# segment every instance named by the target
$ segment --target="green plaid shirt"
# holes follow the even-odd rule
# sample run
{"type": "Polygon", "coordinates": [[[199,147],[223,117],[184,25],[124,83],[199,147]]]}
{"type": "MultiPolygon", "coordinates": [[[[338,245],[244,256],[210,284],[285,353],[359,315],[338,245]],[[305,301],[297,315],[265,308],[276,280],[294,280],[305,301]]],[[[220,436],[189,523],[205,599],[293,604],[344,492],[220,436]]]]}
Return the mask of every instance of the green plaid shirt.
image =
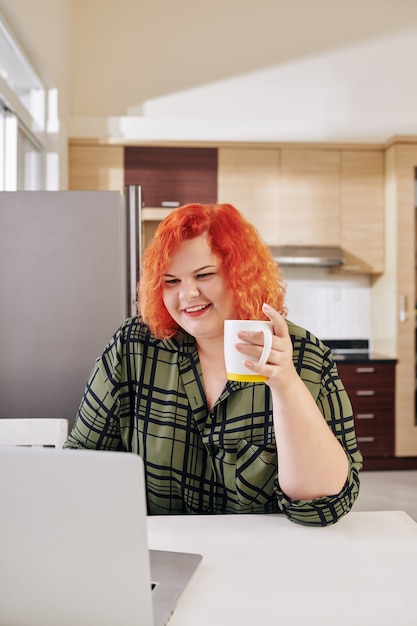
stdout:
{"type": "Polygon", "coordinates": [[[277,467],[277,454],[269,387],[261,383],[241,383],[229,381],[211,411],[207,410],[202,374],[195,339],[185,333],[168,340],[156,340],[145,324],[135,317],[127,320],[118,330],[93,368],[78,412],[76,422],[64,447],[130,451],[141,455],[145,463],[148,513],[155,514],[285,513],[292,521],[312,525],[325,525],[333,523],[350,510],[359,490],[358,472],[362,466],[362,458],[356,443],[351,405],[328,348],[310,333],[288,322],[293,345],[293,357],[298,373],[312,394],[321,412],[345,450],[350,462],[349,476],[341,492],[335,496],[303,501],[290,500],[280,489],[277,467]]]}

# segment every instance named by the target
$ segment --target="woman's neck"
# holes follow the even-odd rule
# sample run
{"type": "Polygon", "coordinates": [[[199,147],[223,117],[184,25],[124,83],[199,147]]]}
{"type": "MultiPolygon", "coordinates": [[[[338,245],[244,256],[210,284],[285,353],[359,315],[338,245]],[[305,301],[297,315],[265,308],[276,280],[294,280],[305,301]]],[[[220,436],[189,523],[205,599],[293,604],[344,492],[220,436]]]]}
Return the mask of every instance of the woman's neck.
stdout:
{"type": "Polygon", "coordinates": [[[223,345],[223,336],[216,340],[210,340],[198,341],[197,344],[203,380],[206,393],[207,407],[210,410],[222,392],[226,383],[226,372],[224,360],[223,345]]]}
{"type": "Polygon", "coordinates": [[[222,363],[224,367],[224,339],[222,335],[221,337],[208,339],[200,339],[196,340],[198,352],[201,360],[202,357],[207,361],[215,363],[222,363]]]}

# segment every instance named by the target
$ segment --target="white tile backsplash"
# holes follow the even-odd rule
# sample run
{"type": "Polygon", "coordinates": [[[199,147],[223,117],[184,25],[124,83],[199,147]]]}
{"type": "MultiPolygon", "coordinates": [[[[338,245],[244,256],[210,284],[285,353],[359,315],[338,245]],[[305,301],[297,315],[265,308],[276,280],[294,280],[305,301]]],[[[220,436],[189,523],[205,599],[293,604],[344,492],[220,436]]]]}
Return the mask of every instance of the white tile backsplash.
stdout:
{"type": "Polygon", "coordinates": [[[327,268],[309,267],[282,267],[282,271],[287,282],[287,293],[286,304],[288,311],[288,319],[312,332],[321,339],[350,339],[357,338],[370,339],[370,277],[366,275],[342,275],[332,274],[327,268]]]}

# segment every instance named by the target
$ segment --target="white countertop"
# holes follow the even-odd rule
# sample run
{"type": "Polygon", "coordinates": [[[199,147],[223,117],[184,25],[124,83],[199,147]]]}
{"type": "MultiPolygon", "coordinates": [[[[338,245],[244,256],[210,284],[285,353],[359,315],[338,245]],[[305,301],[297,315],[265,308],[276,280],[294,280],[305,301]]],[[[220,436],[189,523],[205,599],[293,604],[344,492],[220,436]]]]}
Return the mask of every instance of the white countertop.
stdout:
{"type": "Polygon", "coordinates": [[[148,517],[149,548],[195,552],[203,554],[203,560],[182,597],[168,626],[224,626],[228,625],[251,626],[266,624],[336,626],[366,625],[373,626],[412,626],[417,623],[417,605],[415,598],[417,583],[417,524],[403,511],[378,512],[351,512],[334,525],[322,528],[312,528],[294,524],[281,515],[169,516],[148,517]]]}

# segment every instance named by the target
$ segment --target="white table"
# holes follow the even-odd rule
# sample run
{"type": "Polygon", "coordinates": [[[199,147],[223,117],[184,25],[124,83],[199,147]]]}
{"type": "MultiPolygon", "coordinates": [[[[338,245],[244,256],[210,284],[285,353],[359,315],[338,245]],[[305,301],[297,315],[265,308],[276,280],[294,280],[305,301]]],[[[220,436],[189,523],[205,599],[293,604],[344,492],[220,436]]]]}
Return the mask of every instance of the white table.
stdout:
{"type": "Polygon", "coordinates": [[[148,518],[149,548],[202,553],[203,560],[182,597],[168,626],[262,626],[266,624],[281,626],[393,626],[413,626],[417,624],[417,524],[403,511],[385,512],[352,512],[331,527],[311,528],[295,524],[280,515],[174,516],[157,516],[148,518]]]}

